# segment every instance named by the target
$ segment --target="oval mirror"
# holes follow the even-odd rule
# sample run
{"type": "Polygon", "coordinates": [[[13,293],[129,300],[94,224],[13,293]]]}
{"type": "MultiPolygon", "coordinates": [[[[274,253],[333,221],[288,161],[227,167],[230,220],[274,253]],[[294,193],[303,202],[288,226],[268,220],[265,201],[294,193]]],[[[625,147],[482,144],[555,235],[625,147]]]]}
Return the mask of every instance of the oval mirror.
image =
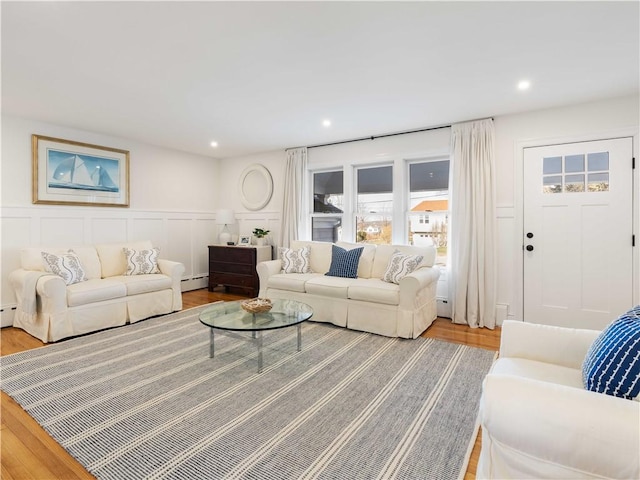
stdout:
{"type": "Polygon", "coordinates": [[[271,198],[273,190],[273,183],[272,178],[267,168],[259,164],[254,164],[246,168],[242,173],[239,180],[239,190],[242,203],[248,210],[258,210],[263,208],[267,205],[271,198]]]}

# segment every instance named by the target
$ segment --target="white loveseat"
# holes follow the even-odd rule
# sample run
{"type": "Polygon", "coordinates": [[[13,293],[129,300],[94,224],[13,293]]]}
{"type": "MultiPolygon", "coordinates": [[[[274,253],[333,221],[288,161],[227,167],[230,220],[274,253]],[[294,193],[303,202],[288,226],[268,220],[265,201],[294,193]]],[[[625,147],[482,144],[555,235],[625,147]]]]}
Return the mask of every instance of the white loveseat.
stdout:
{"type": "Polygon", "coordinates": [[[43,261],[42,252],[60,255],[67,253],[70,248],[54,248],[34,247],[21,250],[21,268],[11,273],[9,279],[15,291],[17,302],[13,325],[24,330],[46,343],[102,329],[136,322],[149,317],[181,310],[182,304],[180,281],[185,269],[183,264],[159,258],[157,262],[160,274],[125,275],[127,268],[123,247],[139,250],[152,249],[152,244],[148,241],[137,242],[71,247],[79,259],[87,280],[69,285],[59,276],[46,272],[43,261]]]}
{"type": "Polygon", "coordinates": [[[365,331],[391,337],[415,338],[430,326],[436,317],[436,289],[440,270],[433,267],[437,250],[432,246],[421,247],[398,245],[367,245],[339,242],[335,244],[347,250],[359,247],[365,247],[358,263],[357,278],[344,278],[324,275],[330,268],[332,257],[332,244],[324,242],[292,241],[291,249],[300,249],[305,246],[310,248],[310,266],[313,273],[281,273],[282,268],[281,259],[258,263],[257,269],[260,283],[260,297],[297,300],[309,304],[314,310],[313,321],[326,322],[356,330],[365,331]],[[382,280],[390,258],[396,250],[408,255],[420,255],[424,257],[418,269],[402,278],[398,284],[386,282],[382,280]]]}
{"type": "Polygon", "coordinates": [[[485,479],[532,478],[542,479],[605,478],[640,479],[640,402],[589,391],[583,387],[581,366],[587,352],[600,331],[563,328],[505,320],[502,330],[500,356],[485,379],[480,408],[480,421],[482,429],[482,445],[476,477],[485,479]]]}

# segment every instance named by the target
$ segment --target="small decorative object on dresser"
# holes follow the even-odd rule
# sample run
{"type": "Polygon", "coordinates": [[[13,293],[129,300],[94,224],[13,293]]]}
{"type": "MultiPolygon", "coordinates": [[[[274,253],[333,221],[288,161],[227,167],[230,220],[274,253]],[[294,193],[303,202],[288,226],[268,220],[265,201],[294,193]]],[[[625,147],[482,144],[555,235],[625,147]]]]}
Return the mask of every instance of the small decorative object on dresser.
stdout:
{"type": "Polygon", "coordinates": [[[251,244],[251,237],[249,236],[240,236],[239,238],[238,245],[241,246],[250,246],[251,244]]]}
{"type": "Polygon", "coordinates": [[[271,231],[258,228],[253,229],[253,234],[256,238],[256,245],[260,246],[264,246],[266,244],[266,240],[265,238],[269,233],[271,231]]]}
{"type": "Polygon", "coordinates": [[[256,269],[257,263],[272,260],[272,246],[226,246],[214,245],[209,247],[209,279],[208,290],[212,291],[218,285],[223,285],[226,291],[230,287],[247,291],[253,297],[258,297],[259,281],[256,269]]]}

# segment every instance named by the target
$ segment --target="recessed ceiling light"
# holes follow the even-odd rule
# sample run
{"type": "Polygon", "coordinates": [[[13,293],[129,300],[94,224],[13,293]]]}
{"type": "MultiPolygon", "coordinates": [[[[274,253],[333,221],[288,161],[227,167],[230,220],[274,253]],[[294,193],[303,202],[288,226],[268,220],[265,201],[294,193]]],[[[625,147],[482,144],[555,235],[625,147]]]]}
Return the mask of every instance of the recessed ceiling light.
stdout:
{"type": "Polygon", "coordinates": [[[327,127],[331,126],[331,121],[328,119],[326,119],[322,121],[322,125],[325,127],[327,127]]]}
{"type": "Polygon", "coordinates": [[[210,143],[211,147],[218,147],[218,142],[214,141],[213,141],[210,143]]]}
{"type": "Polygon", "coordinates": [[[523,80],[519,82],[517,87],[518,87],[519,90],[526,90],[530,88],[531,84],[528,80],[523,80]]]}

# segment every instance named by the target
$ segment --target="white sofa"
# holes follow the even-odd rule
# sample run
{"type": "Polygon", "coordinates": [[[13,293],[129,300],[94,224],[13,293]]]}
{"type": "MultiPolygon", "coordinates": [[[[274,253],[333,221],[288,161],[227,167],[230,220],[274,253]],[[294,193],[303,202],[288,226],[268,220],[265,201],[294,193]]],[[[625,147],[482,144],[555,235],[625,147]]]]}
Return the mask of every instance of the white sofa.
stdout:
{"type": "Polygon", "coordinates": [[[500,356],[485,379],[480,408],[480,421],[482,429],[482,447],[478,463],[477,478],[505,479],[510,478],[566,479],[577,478],[607,478],[640,479],[640,402],[585,390],[583,386],[581,367],[587,351],[600,332],[589,330],[563,328],[505,320],[502,330],[500,356]]]}
{"type": "Polygon", "coordinates": [[[161,273],[126,276],[126,260],[123,247],[139,250],[152,249],[152,244],[148,241],[71,247],[79,259],[88,280],[66,286],[62,277],[45,272],[41,251],[59,255],[67,252],[70,248],[54,248],[34,247],[21,250],[21,269],[11,272],[9,279],[15,291],[17,302],[13,325],[24,330],[46,343],[102,329],[136,322],[149,317],[181,310],[182,304],[180,281],[185,269],[183,264],[159,258],[157,263],[161,273]]]}
{"type": "Polygon", "coordinates": [[[281,273],[281,259],[258,263],[257,269],[260,283],[260,297],[297,300],[309,304],[314,310],[313,321],[326,322],[356,330],[365,331],[391,337],[416,338],[436,319],[436,289],[440,269],[433,268],[437,250],[432,246],[421,247],[398,245],[368,245],[339,242],[335,244],[348,250],[358,247],[364,247],[358,266],[357,279],[325,276],[330,267],[332,258],[332,244],[324,242],[292,241],[291,248],[296,250],[306,246],[310,248],[310,266],[313,273],[281,273]],[[417,269],[400,280],[399,284],[389,283],[382,280],[391,255],[397,250],[404,254],[423,255],[424,259],[417,269]]]}

